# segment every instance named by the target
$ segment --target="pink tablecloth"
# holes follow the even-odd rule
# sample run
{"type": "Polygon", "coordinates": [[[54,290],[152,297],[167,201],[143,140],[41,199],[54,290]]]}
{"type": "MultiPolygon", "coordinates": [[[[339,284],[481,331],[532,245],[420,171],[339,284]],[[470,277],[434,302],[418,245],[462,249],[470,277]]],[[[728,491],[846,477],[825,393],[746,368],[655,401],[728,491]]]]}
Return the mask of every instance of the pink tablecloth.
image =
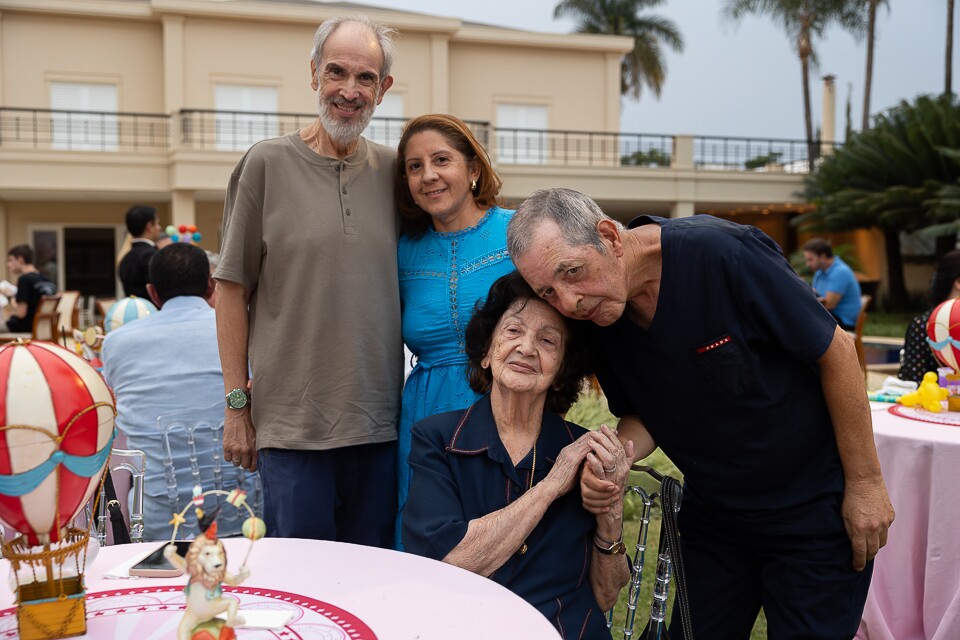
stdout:
{"type": "MultiPolygon", "coordinates": [[[[264,539],[254,544],[249,562],[251,576],[245,583],[227,594],[240,600],[242,607],[295,610],[296,616],[284,633],[238,629],[238,640],[254,640],[262,638],[316,638],[349,640],[530,638],[556,640],[559,634],[536,609],[495,582],[446,564],[403,553],[339,543],[290,539],[264,539]]],[[[187,578],[109,579],[103,574],[156,548],[156,542],[103,548],[86,573],[88,626],[85,638],[175,638],[175,628],[183,602],[182,588],[187,578]],[[134,628],[151,632],[131,635],[134,628]]],[[[230,572],[236,572],[250,544],[246,539],[225,540],[230,572]]],[[[16,628],[15,615],[0,611],[0,639],[16,628]]],[[[0,610],[13,607],[13,594],[0,585],[0,610]]],[[[10,565],[1,561],[0,579],[6,579],[10,565]]]]}
{"type": "Polygon", "coordinates": [[[872,407],[875,439],[886,484],[896,512],[896,519],[891,528],[887,545],[876,558],[873,579],[857,638],[873,640],[960,640],[960,426],[932,424],[890,414],[890,404],[874,403],[872,407]]]}

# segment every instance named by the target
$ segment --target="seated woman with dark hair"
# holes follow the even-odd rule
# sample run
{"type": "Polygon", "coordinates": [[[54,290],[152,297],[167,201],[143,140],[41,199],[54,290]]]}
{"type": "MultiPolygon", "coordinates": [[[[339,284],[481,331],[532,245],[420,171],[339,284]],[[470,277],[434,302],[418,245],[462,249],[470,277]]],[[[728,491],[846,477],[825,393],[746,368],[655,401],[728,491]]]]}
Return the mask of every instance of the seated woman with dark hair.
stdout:
{"type": "Polygon", "coordinates": [[[622,503],[618,502],[609,512],[595,516],[583,509],[578,482],[581,463],[590,464],[593,471],[623,489],[633,455],[633,442],[622,447],[613,430],[588,431],[559,417],[576,399],[588,367],[584,344],[572,336],[570,322],[538,297],[515,271],[495,281],[484,303],[476,309],[465,334],[471,387],[485,395],[468,409],[431,416],[414,425],[410,458],[412,480],[403,520],[403,542],[407,551],[444,561],[488,577],[510,589],[541,611],[565,638],[609,637],[602,611],[611,608],[630,575],[622,539],[622,503]]]}

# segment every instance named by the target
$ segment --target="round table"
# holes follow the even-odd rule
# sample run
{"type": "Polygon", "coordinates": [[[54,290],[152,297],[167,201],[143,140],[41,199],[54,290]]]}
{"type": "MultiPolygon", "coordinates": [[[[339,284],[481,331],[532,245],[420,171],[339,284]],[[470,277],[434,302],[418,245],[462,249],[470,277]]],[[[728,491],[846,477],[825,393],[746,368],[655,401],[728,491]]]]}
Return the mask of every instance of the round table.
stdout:
{"type": "MultiPolygon", "coordinates": [[[[238,629],[238,640],[269,638],[321,638],[332,640],[444,639],[537,638],[556,640],[559,636],[551,624],[532,606],[497,583],[448,564],[405,553],[329,541],[266,538],[254,544],[248,565],[252,574],[242,586],[224,589],[226,593],[241,600],[241,608],[287,608],[296,615],[282,632],[238,629]]],[[[86,571],[87,603],[87,629],[86,638],[174,638],[182,609],[185,578],[109,578],[106,573],[125,573],[125,568],[157,547],[158,543],[104,547],[86,571]]],[[[16,637],[16,616],[11,614],[14,594],[2,587],[0,597],[0,638],[16,637]]],[[[226,539],[229,571],[236,573],[250,543],[243,539],[226,539]]],[[[9,572],[9,564],[3,560],[0,569],[5,577],[9,572]]]]}
{"type": "Polygon", "coordinates": [[[875,441],[886,485],[896,513],[887,544],[876,557],[872,582],[857,638],[873,640],[955,640],[960,637],[960,484],[960,414],[953,412],[936,414],[884,403],[871,403],[875,441]],[[954,424],[937,424],[927,421],[948,421],[954,424]]]}

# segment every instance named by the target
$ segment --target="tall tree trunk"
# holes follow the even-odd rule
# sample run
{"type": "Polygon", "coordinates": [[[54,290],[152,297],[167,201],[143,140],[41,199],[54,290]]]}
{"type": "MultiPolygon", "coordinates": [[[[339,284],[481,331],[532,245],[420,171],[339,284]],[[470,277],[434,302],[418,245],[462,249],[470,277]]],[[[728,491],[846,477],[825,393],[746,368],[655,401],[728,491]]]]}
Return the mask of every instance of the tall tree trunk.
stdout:
{"type": "Polygon", "coordinates": [[[946,47],[945,70],[945,88],[944,93],[948,95],[952,94],[952,60],[953,38],[954,8],[954,0],[947,0],[947,24],[946,47]]]}
{"type": "Polygon", "coordinates": [[[862,127],[862,131],[868,131],[870,127],[870,106],[872,79],[874,50],[875,30],[875,25],[878,0],[869,0],[868,28],[867,35],[867,52],[865,78],[863,110],[862,127]]]}
{"type": "Polygon", "coordinates": [[[814,140],[812,120],[809,78],[809,56],[801,54],[802,79],[803,89],[804,112],[806,141],[808,149],[808,169],[811,173],[814,167],[814,161],[819,154],[814,140]]]}
{"type": "Polygon", "coordinates": [[[902,311],[907,309],[908,295],[905,285],[899,231],[894,229],[883,229],[886,258],[890,306],[892,311],[902,311]]]}

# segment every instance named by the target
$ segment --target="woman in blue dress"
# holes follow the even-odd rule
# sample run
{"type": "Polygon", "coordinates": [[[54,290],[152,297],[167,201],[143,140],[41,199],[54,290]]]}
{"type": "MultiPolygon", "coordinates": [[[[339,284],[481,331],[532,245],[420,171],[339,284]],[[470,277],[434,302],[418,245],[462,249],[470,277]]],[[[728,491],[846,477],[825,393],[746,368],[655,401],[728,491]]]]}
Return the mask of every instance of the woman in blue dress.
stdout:
{"type": "Polygon", "coordinates": [[[411,477],[407,459],[410,449],[412,425],[427,416],[468,407],[480,397],[468,385],[464,333],[477,301],[483,299],[493,281],[514,269],[506,248],[506,227],[513,212],[499,207],[501,180],[493,170],[486,152],[462,121],[450,115],[437,114],[418,117],[407,124],[398,146],[397,204],[403,217],[403,230],[398,250],[403,340],[418,360],[403,389],[399,437],[398,484],[399,488],[397,545],[400,549],[399,526],[411,477]]]}

